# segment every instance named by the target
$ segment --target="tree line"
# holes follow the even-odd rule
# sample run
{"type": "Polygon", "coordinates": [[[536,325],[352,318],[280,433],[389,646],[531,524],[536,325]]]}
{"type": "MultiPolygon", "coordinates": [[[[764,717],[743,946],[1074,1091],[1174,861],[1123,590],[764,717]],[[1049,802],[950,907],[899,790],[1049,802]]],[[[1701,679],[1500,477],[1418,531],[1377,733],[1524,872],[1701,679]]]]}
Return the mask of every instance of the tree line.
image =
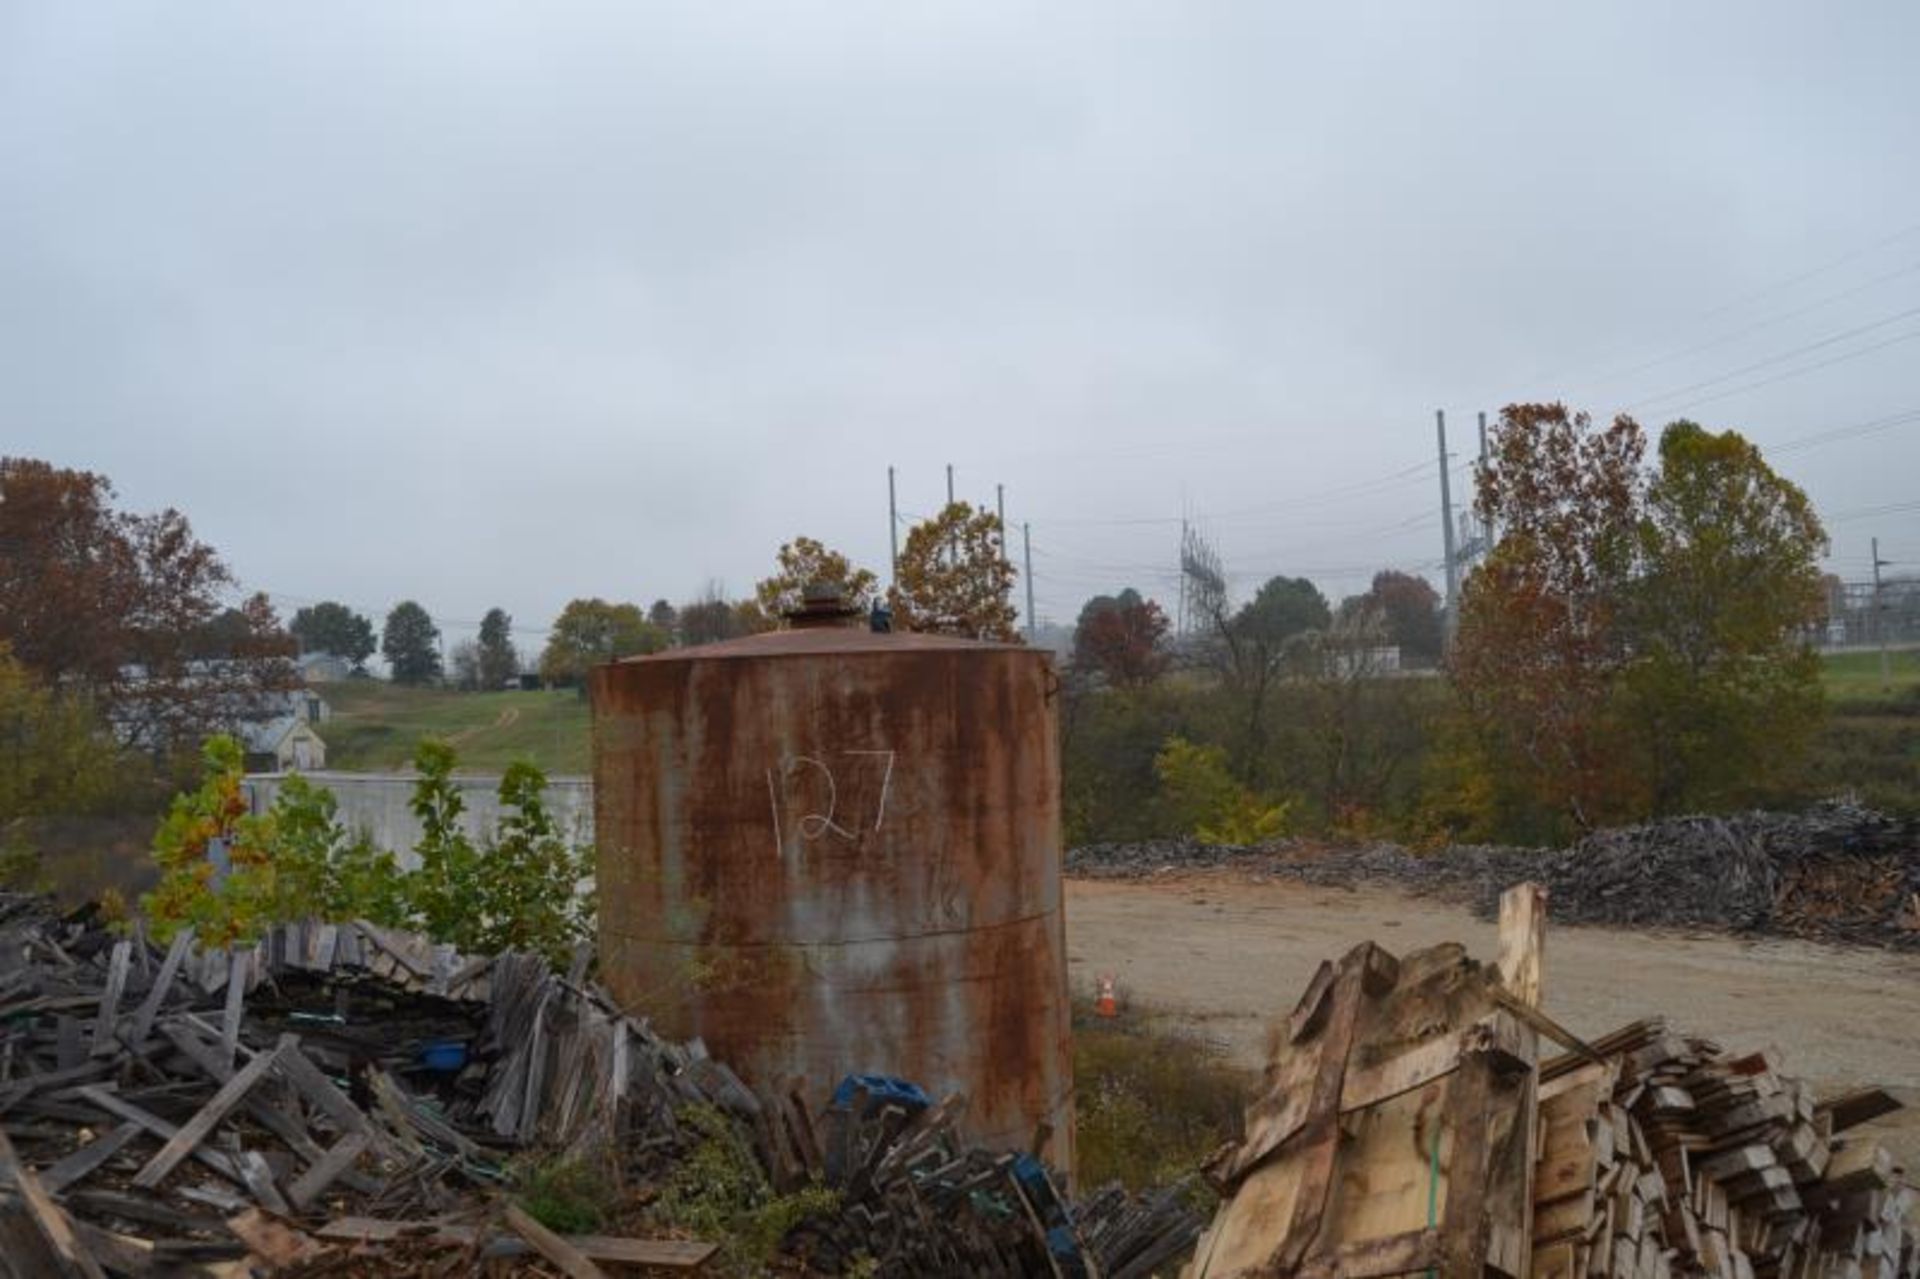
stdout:
{"type": "Polygon", "coordinates": [[[867,614],[880,605],[889,625],[906,630],[1018,642],[1012,594],[1015,574],[1003,553],[1003,533],[997,515],[961,501],[909,531],[896,582],[882,592],[877,574],[804,534],[778,547],[773,571],[746,598],[730,599],[716,582],[698,598],[676,605],[661,597],[648,606],[590,596],[569,601],[551,623],[537,658],[528,667],[512,639],[512,618],[501,608],[490,609],[482,620],[477,639],[456,644],[443,664],[441,631],[420,603],[405,600],[390,611],[376,641],[372,620],[335,600],[300,608],[288,628],[304,650],[331,653],[361,672],[377,648],[397,684],[448,684],[467,689],[499,689],[525,672],[554,687],[578,687],[594,665],[675,647],[707,644],[775,630],[799,607],[809,586],[834,587],[850,611],[867,614]]]}
{"type": "Polygon", "coordinates": [[[1196,537],[1182,557],[1191,633],[1176,643],[1161,607],[1131,590],[1090,600],[1079,616],[1063,714],[1070,837],[1117,838],[1223,829],[1221,815],[1284,812],[1295,829],[1440,840],[1557,841],[1593,826],[1797,796],[1824,716],[1819,660],[1807,641],[1823,620],[1826,594],[1817,565],[1828,543],[1811,502],[1740,434],[1678,421],[1663,430],[1650,460],[1645,430],[1625,415],[1602,425],[1559,404],[1517,404],[1503,411],[1476,479],[1475,511],[1494,535],[1489,551],[1465,576],[1451,646],[1437,592],[1419,577],[1383,571],[1365,593],[1332,606],[1309,580],[1277,575],[1237,602],[1217,553],[1196,537]],[[1390,659],[1436,667],[1439,679],[1387,679],[1390,659]]]}

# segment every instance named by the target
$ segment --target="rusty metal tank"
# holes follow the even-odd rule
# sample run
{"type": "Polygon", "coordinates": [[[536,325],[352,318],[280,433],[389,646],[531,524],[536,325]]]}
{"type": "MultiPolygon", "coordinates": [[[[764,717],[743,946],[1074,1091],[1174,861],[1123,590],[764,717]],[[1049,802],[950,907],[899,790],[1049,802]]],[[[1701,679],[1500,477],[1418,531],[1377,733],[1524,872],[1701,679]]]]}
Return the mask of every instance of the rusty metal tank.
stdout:
{"type": "Polygon", "coordinates": [[[1049,654],[1022,646],[913,634],[879,634],[833,625],[810,626],[615,662],[592,673],[593,743],[602,959],[606,983],[620,999],[678,1038],[695,1036],[757,1088],[799,1087],[816,1108],[848,1073],[887,1074],[915,1081],[936,1098],[958,1090],[969,1097],[964,1126],[974,1139],[1000,1148],[1027,1148],[1044,1125],[1044,1153],[1057,1167],[1072,1168],[1069,1019],[1062,906],[1056,680],[1049,654]]]}

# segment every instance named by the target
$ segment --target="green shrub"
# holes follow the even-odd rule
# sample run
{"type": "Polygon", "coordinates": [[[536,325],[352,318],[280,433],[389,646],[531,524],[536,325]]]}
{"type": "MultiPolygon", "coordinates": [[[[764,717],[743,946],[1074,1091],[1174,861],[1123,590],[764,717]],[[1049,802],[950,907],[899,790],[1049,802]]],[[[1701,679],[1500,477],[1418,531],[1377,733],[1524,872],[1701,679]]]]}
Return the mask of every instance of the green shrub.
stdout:
{"type": "Polygon", "coordinates": [[[712,1105],[693,1105],[678,1110],[677,1119],[698,1137],[694,1147],[674,1168],[651,1210],[663,1224],[679,1227],[720,1245],[723,1268],[732,1275],[763,1274],[786,1234],[804,1218],[833,1211],[838,1205],[838,1193],[816,1183],[784,1195],[775,1194],[754,1154],[728,1117],[712,1105]]]}
{"type": "Polygon", "coordinates": [[[529,1215],[560,1234],[589,1234],[606,1227],[618,1204],[614,1180],[605,1171],[582,1159],[568,1158],[539,1160],[529,1158],[509,1167],[515,1198],[529,1215]]]}
{"type": "Polygon", "coordinates": [[[161,940],[183,925],[192,925],[203,945],[222,947],[254,939],[272,925],[312,916],[332,921],[367,919],[382,925],[411,927],[472,953],[524,949],[563,965],[575,944],[592,936],[593,902],[577,888],[592,873],[592,851],[568,842],[544,801],[546,776],[529,763],[510,765],[499,789],[505,813],[478,848],[462,826],[464,801],[453,779],[455,753],[445,742],[423,741],[416,754],[417,778],[410,806],[422,823],[418,869],[403,873],[394,856],[342,827],[333,794],[295,774],[285,779],[269,812],[251,816],[241,789],[242,753],[231,737],[210,738],[204,753],[205,775],[197,787],[178,796],[152,843],[162,882],[142,900],[161,940]],[[219,840],[230,869],[219,875],[211,855],[219,840]]]}
{"type": "Polygon", "coordinates": [[[1197,745],[1177,736],[1167,739],[1155,759],[1155,770],[1164,798],[1185,831],[1208,843],[1247,845],[1269,841],[1286,833],[1288,804],[1262,799],[1236,780],[1228,769],[1225,748],[1197,745]]]}

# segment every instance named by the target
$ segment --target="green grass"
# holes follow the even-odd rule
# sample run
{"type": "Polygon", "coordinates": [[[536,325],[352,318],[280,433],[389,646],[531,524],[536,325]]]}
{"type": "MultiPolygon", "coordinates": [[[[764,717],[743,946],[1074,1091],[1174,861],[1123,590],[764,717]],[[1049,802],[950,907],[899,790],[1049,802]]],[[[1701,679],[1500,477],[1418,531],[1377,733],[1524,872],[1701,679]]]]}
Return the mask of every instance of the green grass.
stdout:
{"type": "MultiPolygon", "coordinates": [[[[1920,649],[1890,650],[1888,658],[1891,689],[1882,686],[1879,653],[1858,651],[1823,655],[1823,681],[1830,700],[1836,703],[1873,702],[1920,698],[1920,649]]],[[[1915,713],[1920,715],[1920,702],[1916,702],[1915,713]]]]}
{"type": "Polygon", "coordinates": [[[408,767],[420,737],[435,736],[453,741],[462,769],[497,771],[516,759],[528,759],[551,775],[587,773],[590,768],[590,716],[586,699],[573,691],[467,693],[444,689],[402,687],[377,680],[361,679],[323,685],[320,690],[334,714],[318,728],[327,745],[329,768],[356,771],[381,771],[408,767]]]}

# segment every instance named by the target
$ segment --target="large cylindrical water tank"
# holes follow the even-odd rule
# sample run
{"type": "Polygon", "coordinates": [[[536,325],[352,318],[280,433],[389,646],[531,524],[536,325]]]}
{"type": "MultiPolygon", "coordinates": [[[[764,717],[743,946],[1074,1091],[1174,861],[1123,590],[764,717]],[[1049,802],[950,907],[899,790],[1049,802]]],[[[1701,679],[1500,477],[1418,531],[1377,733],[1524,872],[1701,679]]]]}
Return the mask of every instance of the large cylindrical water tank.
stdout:
{"type": "Polygon", "coordinates": [[[966,1131],[998,1148],[1026,1148],[1044,1124],[1049,1161],[1072,1167],[1069,1019],[1062,907],[1056,681],[1050,655],[1024,646],[834,628],[784,631],[616,662],[592,673],[596,825],[603,978],[618,998],[676,1037],[700,1036],[713,1054],[759,1088],[798,1086],[818,1106],[847,1074],[903,1076],[935,1095],[967,1093],[966,1131]]]}

